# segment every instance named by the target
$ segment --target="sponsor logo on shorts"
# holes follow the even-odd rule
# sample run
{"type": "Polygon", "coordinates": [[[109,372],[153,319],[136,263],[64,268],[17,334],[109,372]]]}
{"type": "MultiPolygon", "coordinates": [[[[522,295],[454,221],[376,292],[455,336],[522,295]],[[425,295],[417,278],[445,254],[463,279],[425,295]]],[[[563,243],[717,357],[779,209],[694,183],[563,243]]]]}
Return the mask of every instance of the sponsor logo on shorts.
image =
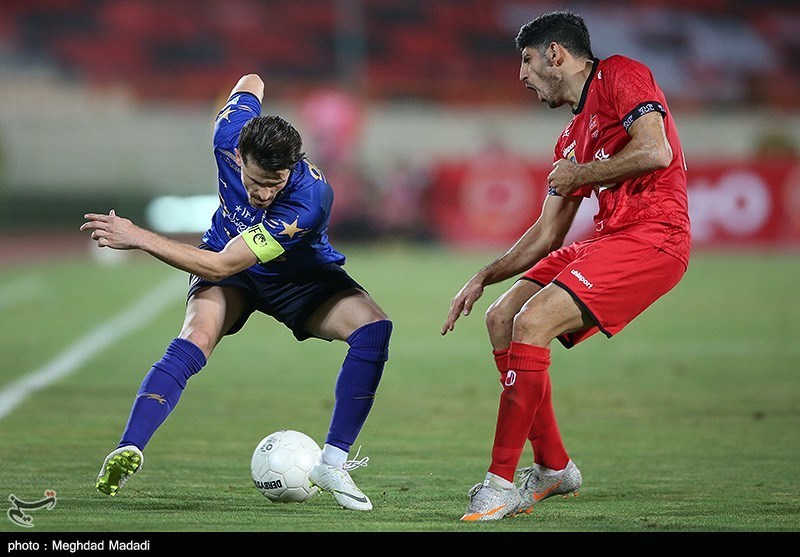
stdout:
{"type": "Polygon", "coordinates": [[[593,286],[593,283],[592,283],[587,279],[578,271],[574,269],[570,271],[572,275],[573,275],[590,290],[593,286]]]}

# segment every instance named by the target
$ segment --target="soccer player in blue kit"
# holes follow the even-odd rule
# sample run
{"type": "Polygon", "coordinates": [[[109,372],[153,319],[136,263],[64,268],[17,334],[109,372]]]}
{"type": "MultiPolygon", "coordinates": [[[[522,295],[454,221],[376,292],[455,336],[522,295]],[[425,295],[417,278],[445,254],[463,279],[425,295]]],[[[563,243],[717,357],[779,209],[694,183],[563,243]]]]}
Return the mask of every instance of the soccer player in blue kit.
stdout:
{"type": "Polygon", "coordinates": [[[254,311],[264,312],[287,326],[300,342],[309,338],[345,341],[349,346],[335,384],[335,404],[321,457],[310,473],[310,481],[322,490],[331,493],[343,508],[370,511],[373,503],[354,483],[348,471],[367,462],[348,460],[350,450],[367,419],[386,363],[393,324],[372,297],[342,268],[346,257],[331,246],[327,233],[334,193],[320,170],[302,152],[302,138],[293,126],[278,116],[261,116],[264,83],[257,74],[248,74],[239,80],[216,118],[213,135],[214,154],[217,166],[220,204],[199,247],[169,239],[138,226],[111,210],[108,214],[87,213],[81,231],[89,231],[98,246],[122,250],[137,249],[191,275],[184,320],[179,336],[171,341],[161,359],[154,363],[142,382],[117,448],[105,458],[95,484],[98,491],[113,496],[144,463],[144,446],[176,406],[188,380],[202,369],[222,337],[237,333],[254,311]]]}

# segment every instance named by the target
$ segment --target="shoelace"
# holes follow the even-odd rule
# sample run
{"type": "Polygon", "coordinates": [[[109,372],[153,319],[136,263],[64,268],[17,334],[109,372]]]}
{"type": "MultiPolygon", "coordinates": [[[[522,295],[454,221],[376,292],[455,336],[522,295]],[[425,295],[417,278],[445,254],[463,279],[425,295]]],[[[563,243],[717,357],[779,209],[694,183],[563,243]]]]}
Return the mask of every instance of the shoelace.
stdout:
{"type": "Polygon", "coordinates": [[[343,470],[348,471],[353,470],[360,467],[366,467],[369,461],[369,457],[364,457],[359,460],[358,457],[360,453],[361,447],[360,445],[354,458],[354,459],[346,461],[343,465],[343,470]]]}
{"type": "Polygon", "coordinates": [[[533,466],[527,466],[524,468],[520,468],[517,472],[517,477],[521,479],[524,479],[533,474],[533,466]]]}
{"type": "Polygon", "coordinates": [[[491,496],[490,494],[490,490],[485,491],[483,496],[478,495],[481,490],[484,486],[484,483],[477,483],[468,491],[468,495],[473,501],[477,498],[479,500],[483,498],[487,498],[491,496]]]}
{"type": "Polygon", "coordinates": [[[524,468],[520,468],[517,472],[517,477],[522,480],[522,486],[525,487],[533,476],[533,466],[527,466],[524,468]]]}
{"type": "Polygon", "coordinates": [[[473,486],[468,492],[468,496],[470,497],[474,497],[483,486],[483,483],[478,483],[473,486]]]}

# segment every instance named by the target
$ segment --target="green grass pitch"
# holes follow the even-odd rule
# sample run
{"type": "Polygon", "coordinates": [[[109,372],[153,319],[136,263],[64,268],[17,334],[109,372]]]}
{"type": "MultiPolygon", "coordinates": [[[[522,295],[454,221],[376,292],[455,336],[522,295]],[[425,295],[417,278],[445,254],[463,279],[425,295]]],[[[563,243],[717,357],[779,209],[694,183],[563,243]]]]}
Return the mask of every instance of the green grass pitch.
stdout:
{"type": "Polygon", "coordinates": [[[567,448],[585,476],[579,498],[545,500],[529,515],[488,523],[461,523],[469,487],[482,479],[488,466],[500,388],[483,322],[483,311],[510,283],[490,286],[471,316],[460,319],[453,334],[439,335],[451,298],[473,272],[496,255],[403,246],[349,246],[347,269],[373,294],[395,323],[390,359],[370,418],[357,444],[370,463],[353,474],[376,508],[368,514],[344,510],[325,494],[301,504],[271,504],[253,486],[248,465],[254,447],[267,434],[280,428],[299,429],[323,443],[333,403],[333,386],[346,345],[313,340],[298,343],[285,328],[264,315],[255,315],[242,332],[223,341],[205,369],[191,380],[178,407],[149,443],[143,468],[114,499],[94,491],[94,479],[105,454],[115,447],[142,377],[179,330],[183,315],[185,275],[143,255],[132,254],[119,265],[104,265],[86,256],[0,267],[0,390],[31,373],[60,366],[64,376],[35,390],[0,419],[0,497],[34,501],[50,488],[58,494],[55,508],[31,511],[31,529],[0,517],[0,531],[11,537],[40,532],[679,532],[792,532],[800,530],[800,269],[797,253],[741,254],[696,253],[684,281],[613,339],[597,336],[569,351],[554,344],[552,374],[555,407],[567,448]],[[115,336],[115,318],[137,306],[139,325],[115,336]],[[161,284],[166,302],[140,302],[161,284]]]}

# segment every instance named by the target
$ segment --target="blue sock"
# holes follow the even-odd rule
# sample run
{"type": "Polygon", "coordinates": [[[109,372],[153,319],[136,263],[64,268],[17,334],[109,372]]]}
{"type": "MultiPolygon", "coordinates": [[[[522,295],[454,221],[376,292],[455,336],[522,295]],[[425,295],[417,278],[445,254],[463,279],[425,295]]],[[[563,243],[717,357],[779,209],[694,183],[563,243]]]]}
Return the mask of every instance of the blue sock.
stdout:
{"type": "Polygon", "coordinates": [[[335,405],[326,442],[348,452],[355,441],[363,426],[372,407],[377,388],[381,379],[385,363],[388,359],[388,348],[393,325],[388,319],[368,324],[354,331],[347,340],[349,348],[338,376],[335,389],[335,405]]]}
{"type": "Polygon", "coordinates": [[[155,363],[142,382],[120,442],[118,446],[134,445],[142,451],[156,430],[164,421],[177,404],[189,378],[201,370],[206,363],[205,354],[190,341],[176,337],[167,348],[163,357],[155,363]]]}

